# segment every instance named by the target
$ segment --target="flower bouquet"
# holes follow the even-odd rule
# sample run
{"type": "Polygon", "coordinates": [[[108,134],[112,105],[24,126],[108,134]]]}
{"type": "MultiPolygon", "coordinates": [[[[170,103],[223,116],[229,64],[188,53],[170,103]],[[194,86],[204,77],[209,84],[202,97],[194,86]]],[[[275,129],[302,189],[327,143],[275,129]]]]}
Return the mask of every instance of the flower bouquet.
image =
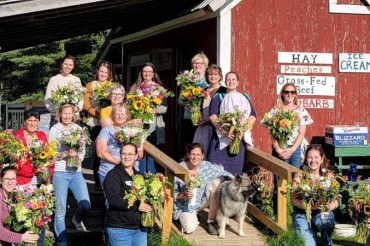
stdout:
{"type": "Polygon", "coordinates": [[[351,217],[354,221],[356,225],[356,234],[359,239],[359,243],[365,243],[367,236],[369,232],[366,225],[368,219],[370,219],[370,184],[361,183],[357,190],[353,192],[352,196],[348,202],[348,207],[349,213],[351,217]]]}
{"type": "Polygon", "coordinates": [[[97,82],[92,84],[92,97],[91,99],[93,107],[102,109],[103,108],[111,105],[111,103],[108,97],[109,95],[109,88],[114,85],[119,85],[118,83],[111,81],[107,81],[102,85],[100,86],[97,82]]]}
{"type": "Polygon", "coordinates": [[[242,112],[235,108],[233,111],[222,114],[220,114],[218,118],[217,117],[216,122],[220,122],[223,126],[220,126],[228,132],[228,137],[230,137],[234,134],[234,139],[231,141],[230,146],[230,150],[229,150],[231,154],[238,154],[239,152],[240,139],[242,138],[245,132],[245,131],[250,130],[249,127],[248,121],[244,116],[243,112],[242,112]]]}
{"type": "Polygon", "coordinates": [[[270,133],[279,143],[280,148],[285,149],[283,148],[287,148],[287,143],[288,137],[292,135],[293,131],[294,128],[298,126],[300,121],[300,117],[295,113],[291,112],[293,111],[287,110],[289,111],[277,111],[273,114],[265,113],[262,121],[262,125],[263,125],[269,129],[270,133]]]}
{"type": "Polygon", "coordinates": [[[197,193],[198,189],[201,188],[205,181],[205,179],[202,174],[197,174],[197,175],[189,177],[189,181],[186,184],[186,186],[187,190],[191,190],[193,194],[193,196],[189,201],[188,205],[191,206],[192,206],[196,205],[197,193]]]}
{"type": "MultiPolygon", "coordinates": [[[[48,229],[48,225],[51,221],[54,209],[55,198],[53,195],[54,188],[52,184],[46,185],[42,185],[38,188],[34,185],[28,184],[26,185],[16,186],[15,190],[9,193],[8,200],[9,205],[10,203],[10,214],[5,221],[4,224],[10,225],[14,231],[19,232],[26,230],[29,230],[36,234],[38,234],[42,226],[48,229]]],[[[37,246],[37,243],[33,244],[37,246]]]]}
{"type": "Polygon", "coordinates": [[[78,83],[73,84],[71,81],[68,85],[62,86],[57,86],[56,90],[51,92],[51,98],[54,102],[55,104],[58,108],[64,103],[71,103],[77,105],[83,98],[83,93],[85,92],[85,88],[78,83]]]}
{"type": "Polygon", "coordinates": [[[133,118],[142,118],[145,123],[153,119],[152,109],[158,105],[162,104],[164,98],[170,97],[174,96],[174,93],[170,91],[169,92],[164,88],[158,84],[153,81],[147,83],[143,82],[140,87],[132,90],[128,93],[127,97],[129,109],[131,113],[133,118]]]}
{"type": "Polygon", "coordinates": [[[275,219],[275,215],[273,207],[273,197],[274,191],[273,176],[272,172],[269,171],[262,168],[260,168],[259,172],[254,174],[251,178],[252,183],[252,187],[254,187],[257,191],[253,197],[252,199],[253,203],[254,204],[262,211],[268,215],[271,218],[275,219]]]}
{"type": "MultiPolygon", "coordinates": [[[[70,129],[72,130],[64,131],[62,135],[59,140],[67,146],[73,150],[79,153],[81,153],[85,147],[87,145],[91,144],[91,140],[87,134],[81,129],[70,129]]],[[[67,166],[72,167],[76,167],[78,163],[79,158],[78,155],[74,155],[76,156],[69,156],[67,160],[67,166]]]]}
{"type": "Polygon", "coordinates": [[[22,159],[26,156],[27,150],[26,152],[26,148],[23,143],[15,138],[10,130],[6,130],[6,131],[0,133],[0,171],[2,170],[1,169],[7,166],[15,166],[18,161],[22,161],[22,159]]]}
{"type": "Polygon", "coordinates": [[[192,70],[186,70],[179,74],[176,78],[177,84],[180,88],[179,103],[183,105],[189,106],[191,109],[191,120],[194,125],[198,125],[202,120],[201,104],[203,99],[207,98],[207,94],[204,87],[201,86],[197,81],[199,80],[197,73],[192,70]]]}
{"type": "Polygon", "coordinates": [[[166,192],[165,193],[166,186],[171,184],[167,180],[163,174],[159,173],[154,174],[148,173],[146,179],[141,175],[134,175],[133,180],[132,188],[128,193],[127,191],[123,199],[128,199],[128,207],[133,206],[136,201],[145,202],[152,206],[152,211],[143,213],[141,218],[141,222],[144,227],[154,227],[154,215],[157,215],[162,222],[163,218],[163,205],[164,201],[168,199],[166,192]]]}
{"type": "Polygon", "coordinates": [[[47,167],[45,171],[39,174],[42,181],[48,181],[50,177],[50,170],[48,167],[54,163],[52,162],[56,159],[57,155],[57,151],[60,146],[57,140],[52,140],[48,142],[43,143],[42,141],[36,140],[32,142],[31,142],[28,149],[29,149],[29,154],[31,162],[34,168],[45,167],[47,167]]]}
{"type": "MultiPolygon", "coordinates": [[[[308,171],[306,170],[302,173],[303,177],[297,187],[293,187],[293,192],[297,195],[300,200],[302,200],[302,204],[305,209],[307,219],[310,224],[311,222],[311,207],[316,203],[323,205],[321,211],[322,212],[326,212],[329,210],[326,206],[327,203],[335,200],[340,198],[340,185],[335,177],[329,178],[325,175],[320,177],[318,180],[312,179],[308,171]]],[[[322,173],[326,173],[326,169],[322,169],[322,173]]]]}
{"type": "Polygon", "coordinates": [[[141,127],[136,126],[133,124],[126,124],[126,125],[122,127],[118,127],[115,131],[114,136],[116,139],[119,145],[122,145],[126,143],[132,143],[136,145],[139,145],[145,141],[146,139],[150,134],[149,132],[141,127]]]}

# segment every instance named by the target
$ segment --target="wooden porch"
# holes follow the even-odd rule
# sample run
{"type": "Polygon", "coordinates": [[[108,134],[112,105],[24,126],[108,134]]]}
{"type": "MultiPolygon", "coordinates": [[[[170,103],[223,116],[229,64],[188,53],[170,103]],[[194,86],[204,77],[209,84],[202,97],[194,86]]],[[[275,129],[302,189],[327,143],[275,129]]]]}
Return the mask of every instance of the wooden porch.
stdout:
{"type": "MultiPolygon", "coordinates": [[[[226,230],[226,239],[220,239],[216,236],[208,234],[205,229],[207,215],[207,211],[199,212],[201,224],[193,234],[183,234],[180,229],[173,224],[172,218],[173,204],[174,200],[173,195],[173,187],[168,187],[167,192],[171,198],[164,203],[164,220],[162,224],[162,239],[164,244],[168,240],[171,230],[180,235],[188,241],[197,245],[252,245],[265,245],[267,241],[266,237],[254,227],[251,220],[247,217],[244,226],[244,230],[247,235],[247,238],[242,238],[237,235],[237,223],[234,219],[230,219],[229,224],[226,230]]],[[[256,148],[247,149],[247,157],[249,162],[262,167],[270,171],[276,175],[277,179],[277,220],[273,220],[251,203],[248,204],[248,212],[273,231],[278,234],[287,229],[287,199],[286,194],[288,181],[292,181],[292,173],[300,170],[256,148]]],[[[186,182],[188,181],[188,171],[180,166],[171,158],[148,142],[144,142],[144,149],[147,154],[153,157],[158,164],[165,168],[165,174],[170,183],[174,184],[174,177],[177,177],[186,182]]]]}

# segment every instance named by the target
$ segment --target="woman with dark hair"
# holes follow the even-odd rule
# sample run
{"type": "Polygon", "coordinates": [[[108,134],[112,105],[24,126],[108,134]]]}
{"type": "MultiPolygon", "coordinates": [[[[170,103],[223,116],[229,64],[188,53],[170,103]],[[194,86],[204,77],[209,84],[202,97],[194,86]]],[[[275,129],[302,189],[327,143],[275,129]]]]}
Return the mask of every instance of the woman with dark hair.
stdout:
{"type": "MultiPolygon", "coordinates": [[[[77,208],[75,214],[73,215],[72,222],[78,231],[87,231],[82,221],[83,216],[91,207],[89,195],[86,182],[82,174],[82,170],[81,165],[85,155],[85,146],[83,146],[82,151],[76,151],[67,146],[63,141],[60,141],[60,146],[57,152],[58,158],[55,164],[55,170],[52,182],[55,189],[56,205],[54,223],[54,227],[57,245],[67,245],[67,240],[65,224],[65,218],[67,207],[68,190],[71,190],[77,202],[77,208]],[[78,156],[77,166],[71,167],[67,165],[68,158],[78,156]]],[[[59,122],[50,129],[49,136],[50,141],[53,139],[60,140],[64,134],[70,134],[72,130],[83,130],[80,126],[74,123],[75,119],[74,108],[73,104],[66,103],[61,105],[58,110],[57,117],[59,122]]]]}
{"type": "Polygon", "coordinates": [[[250,99],[248,95],[240,93],[236,90],[239,84],[239,75],[235,72],[230,72],[226,74],[225,78],[227,90],[226,94],[218,93],[213,96],[210,106],[210,120],[213,126],[212,138],[211,140],[207,159],[211,162],[222,164],[226,171],[235,174],[241,174],[243,170],[246,144],[253,145],[250,130],[256,119],[256,114],[250,99]],[[249,130],[244,133],[239,145],[239,154],[234,154],[230,153],[230,143],[235,137],[235,135],[230,136],[228,132],[223,128],[221,122],[216,121],[218,115],[230,112],[237,109],[243,113],[243,119],[248,125],[249,130]]]}
{"type": "Polygon", "coordinates": [[[18,233],[11,231],[9,226],[4,227],[4,223],[6,219],[10,214],[10,205],[6,202],[8,197],[9,193],[14,190],[17,180],[17,168],[13,166],[9,166],[2,169],[0,174],[1,180],[0,178],[1,183],[0,194],[0,246],[4,245],[8,245],[17,244],[24,242],[29,243],[35,243],[39,238],[38,234],[34,234],[30,231],[23,233],[18,233]]]}
{"type": "Polygon", "coordinates": [[[204,148],[204,155],[207,156],[209,144],[211,140],[212,132],[212,126],[209,119],[209,108],[212,97],[217,93],[226,93],[226,89],[224,86],[220,86],[223,78],[222,69],[218,65],[212,64],[207,68],[206,73],[206,77],[208,82],[210,86],[206,90],[208,98],[203,100],[202,109],[202,122],[198,126],[194,135],[193,142],[197,142],[202,144],[204,148]]]}
{"type": "Polygon", "coordinates": [[[306,126],[312,124],[313,121],[309,113],[302,107],[298,105],[297,89],[294,83],[287,83],[283,85],[283,86],[279,94],[278,103],[277,107],[275,107],[268,113],[270,117],[274,116],[277,112],[282,111],[286,111],[290,110],[294,113],[296,113],[300,120],[298,126],[292,129],[292,135],[288,137],[287,142],[287,148],[280,147],[278,140],[272,138],[272,146],[273,148],[272,155],[298,168],[300,167],[301,161],[301,143],[305,136],[306,130],[306,126]]]}
{"type": "MultiPolygon", "coordinates": [[[[313,204],[311,208],[312,212],[312,218],[310,224],[308,221],[306,215],[305,208],[295,192],[292,192],[291,197],[291,201],[294,207],[294,211],[292,215],[295,229],[305,240],[305,245],[315,246],[317,239],[316,232],[320,231],[324,245],[332,245],[332,240],[331,236],[335,226],[335,221],[333,212],[338,206],[338,200],[331,201],[324,205],[318,203],[313,204]],[[329,212],[324,216],[319,212],[323,206],[325,206],[329,212]]],[[[310,145],[307,149],[305,157],[305,164],[303,165],[308,166],[310,178],[318,181],[321,177],[325,176],[329,179],[334,178],[334,174],[328,170],[329,162],[325,155],[321,146],[317,145],[310,145]]],[[[293,179],[292,187],[297,187],[302,179],[302,173],[296,173],[293,179]]]]}
{"type": "MultiPolygon", "coordinates": [[[[164,97],[162,104],[156,106],[156,107],[150,110],[153,115],[153,120],[149,122],[144,122],[144,128],[149,129],[150,136],[147,139],[150,143],[157,147],[161,144],[165,143],[165,123],[163,119],[163,114],[165,114],[167,110],[167,101],[164,97]]],[[[149,88],[154,85],[163,87],[163,84],[159,76],[153,63],[147,61],[142,67],[139,74],[137,79],[130,89],[133,90],[149,88]]],[[[139,161],[139,168],[140,172],[145,173],[147,172],[156,173],[156,170],[153,157],[146,156],[139,161]]]]}
{"type": "Polygon", "coordinates": [[[204,150],[202,145],[198,143],[192,143],[187,146],[186,150],[186,154],[182,162],[178,163],[183,167],[189,171],[189,180],[198,180],[200,184],[197,190],[193,190],[181,180],[175,177],[174,188],[174,196],[175,200],[174,205],[174,219],[179,220],[183,230],[187,233],[191,233],[195,231],[199,223],[197,216],[197,212],[201,209],[209,207],[209,210],[207,222],[207,230],[209,234],[214,235],[218,234],[214,221],[218,206],[216,200],[215,193],[221,181],[225,179],[225,176],[232,178],[233,176],[230,172],[224,171],[222,167],[218,165],[214,165],[209,162],[204,160],[204,150]],[[195,196],[195,202],[189,204],[189,201],[195,196]]]}
{"type": "MultiPolygon", "coordinates": [[[[92,141],[95,141],[99,133],[102,128],[99,121],[100,117],[100,110],[99,105],[94,104],[93,100],[96,89],[103,86],[107,81],[111,81],[113,76],[112,73],[112,68],[111,63],[105,62],[107,61],[102,61],[98,66],[95,76],[95,80],[86,84],[86,91],[84,94],[84,101],[83,108],[87,113],[87,119],[86,123],[90,128],[90,136],[92,141]]],[[[95,185],[95,190],[101,190],[100,185],[98,173],[99,166],[100,160],[95,154],[94,157],[93,170],[95,185]]],[[[96,152],[94,147],[93,153],[96,152]]]]}
{"type": "MultiPolygon", "coordinates": [[[[47,142],[47,135],[43,132],[38,130],[40,118],[38,112],[31,110],[25,112],[24,117],[24,127],[14,133],[14,136],[20,141],[28,148],[32,144],[38,143],[37,144],[41,145],[47,142]]],[[[17,166],[18,170],[18,175],[17,184],[21,185],[30,183],[36,185],[40,184],[44,181],[42,181],[37,174],[45,172],[50,171],[50,179],[52,176],[52,172],[54,168],[54,164],[49,166],[49,170],[45,167],[34,168],[32,164],[29,156],[27,156],[23,162],[19,162],[17,166]]]]}
{"type": "Polygon", "coordinates": [[[127,143],[122,146],[119,153],[120,157],[120,161],[107,175],[103,184],[109,205],[106,216],[107,230],[110,246],[117,246],[125,245],[130,246],[143,246],[147,245],[147,229],[141,225],[141,214],[144,212],[149,212],[153,209],[150,205],[144,202],[136,201],[133,206],[129,206],[129,201],[123,198],[132,188],[133,176],[139,174],[143,175],[134,168],[135,162],[138,158],[138,150],[137,146],[131,143],[127,143]]]}
{"type": "MultiPolygon", "coordinates": [[[[51,98],[52,91],[56,91],[58,86],[64,86],[72,84],[78,87],[82,87],[80,78],[73,75],[71,73],[75,66],[75,58],[70,55],[66,55],[62,60],[60,65],[61,69],[59,74],[50,78],[46,91],[45,96],[45,106],[51,114],[51,120],[50,127],[57,123],[55,120],[55,116],[58,109],[55,104],[51,98]]],[[[83,99],[76,106],[77,110],[76,114],[83,109],[83,99]]]]}

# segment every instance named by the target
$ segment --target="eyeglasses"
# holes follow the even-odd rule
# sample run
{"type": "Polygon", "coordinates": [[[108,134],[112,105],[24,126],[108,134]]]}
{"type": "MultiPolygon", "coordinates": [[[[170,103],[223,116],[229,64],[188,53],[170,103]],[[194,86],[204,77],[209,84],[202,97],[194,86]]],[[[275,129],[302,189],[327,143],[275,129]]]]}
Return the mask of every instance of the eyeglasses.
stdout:
{"type": "Polygon", "coordinates": [[[120,97],[124,96],[124,94],[116,93],[112,93],[111,96],[114,97],[120,97]]]}
{"type": "Polygon", "coordinates": [[[296,91],[288,91],[284,90],[283,93],[287,95],[288,94],[290,94],[295,95],[296,93],[296,91]]]}
{"type": "Polygon", "coordinates": [[[153,74],[155,72],[153,71],[142,71],[143,75],[144,73],[147,74],[153,74]]]}
{"type": "Polygon", "coordinates": [[[15,179],[4,178],[2,179],[3,183],[16,183],[17,180],[15,179]]]}
{"type": "Polygon", "coordinates": [[[200,63],[194,63],[192,64],[196,66],[199,65],[204,65],[204,63],[202,62],[198,62],[200,63]]]}
{"type": "Polygon", "coordinates": [[[126,156],[131,158],[132,157],[136,155],[135,153],[121,153],[121,156],[126,156]]]}

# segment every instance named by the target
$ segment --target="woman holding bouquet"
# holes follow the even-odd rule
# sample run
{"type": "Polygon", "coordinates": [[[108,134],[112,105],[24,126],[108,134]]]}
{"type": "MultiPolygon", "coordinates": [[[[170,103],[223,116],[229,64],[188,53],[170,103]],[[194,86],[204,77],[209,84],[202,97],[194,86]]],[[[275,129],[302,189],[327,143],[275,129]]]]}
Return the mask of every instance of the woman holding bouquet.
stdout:
{"type": "Polygon", "coordinates": [[[312,124],[313,121],[309,113],[302,107],[298,105],[297,89],[294,83],[287,83],[283,85],[283,86],[279,94],[279,99],[277,107],[273,107],[268,114],[272,118],[277,112],[281,111],[285,112],[290,111],[296,115],[295,120],[299,122],[296,127],[293,128],[290,135],[289,134],[286,142],[287,146],[283,146],[282,142],[272,137],[272,144],[273,150],[272,155],[298,168],[300,167],[301,161],[301,145],[302,141],[305,137],[306,130],[306,126],[312,124]]]}
{"type": "MultiPolygon", "coordinates": [[[[51,118],[50,127],[57,123],[55,120],[56,113],[58,109],[55,104],[51,97],[52,91],[56,91],[59,86],[66,86],[70,84],[78,87],[82,87],[80,78],[73,75],[71,73],[75,66],[75,59],[72,55],[67,55],[62,59],[60,67],[62,68],[59,74],[50,78],[46,91],[45,96],[45,106],[51,114],[51,118]]],[[[83,99],[78,104],[76,108],[76,114],[83,109],[83,99]]]]}
{"type": "MultiPolygon", "coordinates": [[[[162,103],[151,109],[151,113],[153,114],[153,120],[148,122],[144,122],[144,128],[149,129],[150,136],[146,139],[152,144],[157,147],[161,144],[165,143],[165,123],[163,119],[163,115],[167,112],[167,101],[164,97],[162,103]]],[[[129,90],[134,91],[138,89],[143,91],[152,87],[160,87],[164,90],[162,81],[159,76],[153,63],[148,62],[143,65],[136,81],[129,90]]],[[[153,157],[147,156],[139,160],[139,168],[140,172],[144,173],[149,172],[155,175],[156,171],[153,157]]]]}
{"type": "Polygon", "coordinates": [[[230,72],[226,74],[226,82],[227,90],[226,95],[218,93],[213,96],[210,106],[210,120],[213,126],[213,130],[207,160],[214,163],[219,163],[223,165],[226,171],[235,174],[241,174],[243,170],[245,151],[246,144],[252,145],[251,130],[256,118],[256,114],[252,104],[248,95],[243,95],[237,91],[237,87],[239,84],[239,75],[235,72],[230,72]],[[236,109],[243,113],[243,119],[246,123],[248,129],[238,138],[241,138],[239,144],[239,150],[237,154],[232,154],[230,151],[230,143],[236,138],[235,134],[230,135],[222,126],[222,123],[217,120],[218,115],[234,111],[236,109]]]}
{"type": "Polygon", "coordinates": [[[101,127],[105,127],[105,126],[114,124],[112,120],[111,112],[113,107],[118,104],[123,103],[125,96],[125,90],[123,86],[119,84],[113,84],[109,89],[109,99],[111,103],[111,105],[104,108],[101,111],[100,119],[101,127]]]}
{"type": "MultiPolygon", "coordinates": [[[[47,138],[46,134],[42,131],[38,131],[40,116],[37,111],[30,110],[25,112],[24,121],[24,127],[15,132],[14,136],[20,141],[28,148],[34,143],[36,142],[41,145],[47,142],[47,138]]],[[[50,172],[50,179],[52,176],[52,172],[54,168],[54,163],[53,163],[47,167],[34,167],[31,162],[30,156],[27,156],[23,162],[19,162],[17,166],[18,170],[18,175],[17,184],[22,185],[30,183],[36,185],[43,183],[43,180],[37,175],[46,172],[50,172]]]]}
{"type": "Polygon", "coordinates": [[[207,94],[207,98],[203,100],[202,107],[202,122],[198,126],[194,135],[193,142],[201,143],[204,148],[204,155],[207,156],[208,149],[211,139],[212,131],[212,127],[209,120],[209,108],[211,100],[215,93],[221,93],[226,94],[226,88],[220,85],[223,78],[222,69],[218,65],[212,64],[207,68],[206,73],[207,80],[210,86],[206,89],[207,94]]]}
{"type": "Polygon", "coordinates": [[[84,178],[81,171],[81,164],[85,154],[85,146],[81,138],[75,141],[83,145],[79,151],[77,151],[67,146],[63,138],[68,135],[72,135],[72,131],[82,131],[82,128],[78,125],[74,123],[75,118],[74,109],[74,105],[67,103],[64,104],[58,109],[57,118],[59,122],[50,129],[49,136],[50,140],[54,139],[59,140],[60,144],[58,151],[58,158],[55,165],[54,175],[52,181],[55,188],[56,205],[55,214],[54,228],[56,236],[57,245],[67,245],[67,241],[65,223],[65,219],[67,204],[68,189],[71,190],[77,202],[77,208],[72,220],[73,223],[78,231],[87,231],[82,221],[83,216],[91,207],[90,200],[85,179],[84,178]],[[68,164],[71,159],[75,159],[77,157],[77,166],[71,166],[68,164]]]}
{"type": "MultiPolygon", "coordinates": [[[[125,103],[119,103],[113,106],[113,107],[111,116],[113,120],[113,125],[109,125],[103,128],[100,132],[97,138],[96,142],[97,154],[100,159],[100,166],[98,171],[99,177],[100,182],[103,188],[103,183],[108,172],[113,169],[117,165],[119,165],[121,161],[120,150],[121,147],[118,142],[114,135],[117,128],[122,127],[129,121],[131,116],[127,106],[125,103]]],[[[142,157],[143,155],[143,148],[141,145],[139,156],[142,157]]]]}
{"type": "MultiPolygon", "coordinates": [[[[101,108],[94,100],[94,93],[96,93],[96,88],[100,88],[108,81],[112,81],[112,73],[111,64],[105,61],[101,61],[99,65],[97,71],[95,75],[95,80],[86,84],[86,91],[84,95],[84,101],[83,108],[88,114],[86,123],[90,128],[90,132],[91,140],[95,141],[101,129],[100,122],[99,123],[100,116],[100,112],[101,108]]],[[[93,170],[95,185],[95,190],[101,190],[100,186],[99,177],[97,172],[99,168],[100,160],[97,156],[94,156],[93,170]]]]}
{"type": "Polygon", "coordinates": [[[191,183],[186,184],[175,176],[174,189],[174,195],[175,199],[174,206],[174,219],[179,220],[183,230],[187,233],[191,233],[195,231],[199,224],[197,216],[198,211],[209,206],[209,210],[207,222],[207,230],[210,235],[218,235],[217,227],[215,225],[214,220],[218,207],[215,195],[215,193],[221,181],[228,177],[233,178],[232,174],[224,170],[219,166],[204,160],[204,150],[202,145],[198,143],[192,143],[187,146],[186,155],[180,165],[189,171],[191,183]],[[196,202],[190,202],[193,197],[196,202]]]}
{"type": "Polygon", "coordinates": [[[0,246],[3,245],[18,244],[23,242],[30,243],[35,243],[39,239],[39,235],[34,234],[30,231],[23,233],[18,233],[11,231],[9,227],[4,227],[4,223],[6,219],[10,214],[10,205],[6,202],[8,198],[9,193],[13,191],[15,188],[17,180],[17,168],[13,166],[2,168],[0,176],[2,178],[0,179],[1,183],[0,194],[0,246]]]}
{"type": "MultiPolygon", "coordinates": [[[[304,204],[295,191],[293,191],[291,195],[291,201],[294,207],[294,211],[292,215],[294,225],[296,230],[305,240],[305,245],[310,246],[315,246],[317,241],[316,232],[321,231],[321,237],[323,240],[324,245],[332,245],[332,240],[331,236],[333,232],[335,225],[334,215],[332,211],[338,207],[338,199],[335,199],[324,204],[317,202],[311,206],[311,220],[309,224],[307,217],[304,204]],[[324,214],[319,211],[324,209],[329,212],[324,214]]],[[[320,145],[310,145],[306,151],[305,160],[305,165],[308,166],[310,179],[318,182],[323,176],[329,180],[334,178],[333,173],[329,172],[327,168],[329,167],[329,162],[325,155],[320,145]]],[[[292,186],[297,188],[303,177],[301,173],[296,173],[293,179],[292,186]]]]}
{"type": "Polygon", "coordinates": [[[138,158],[138,150],[137,146],[131,143],[125,143],[122,147],[119,153],[121,161],[108,173],[103,185],[105,190],[109,206],[106,216],[107,228],[108,235],[110,245],[115,246],[127,245],[130,246],[142,246],[147,245],[147,229],[141,225],[141,214],[144,212],[149,212],[153,209],[150,205],[140,201],[136,201],[133,206],[129,206],[129,201],[123,198],[131,189],[133,180],[132,177],[137,174],[143,174],[134,169],[135,162],[138,158]]]}

